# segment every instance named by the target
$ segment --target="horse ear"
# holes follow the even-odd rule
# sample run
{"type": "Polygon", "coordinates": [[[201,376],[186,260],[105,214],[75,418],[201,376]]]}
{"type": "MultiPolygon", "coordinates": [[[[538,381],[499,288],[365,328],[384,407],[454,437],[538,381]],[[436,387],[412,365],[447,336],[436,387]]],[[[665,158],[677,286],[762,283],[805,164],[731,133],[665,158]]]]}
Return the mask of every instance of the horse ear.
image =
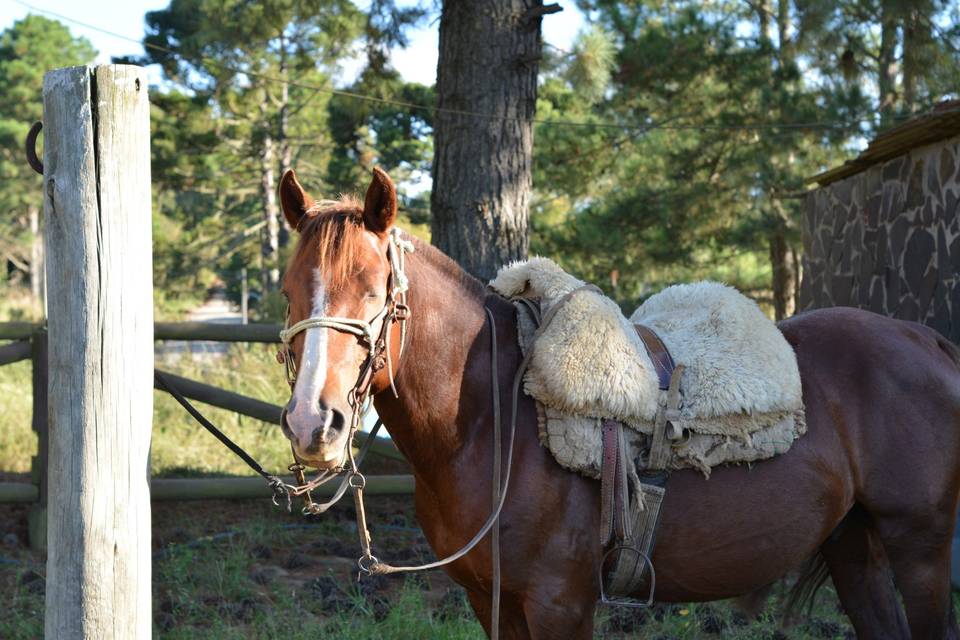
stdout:
{"type": "Polygon", "coordinates": [[[305,191],[298,181],[295,173],[292,169],[288,169],[281,178],[279,189],[279,193],[281,204],[285,218],[292,229],[299,230],[299,226],[308,209],[313,205],[313,200],[305,191]]]}
{"type": "Polygon", "coordinates": [[[366,193],[363,216],[364,224],[369,230],[378,233],[383,233],[390,229],[396,219],[398,204],[395,184],[383,170],[374,167],[372,181],[366,193]]]}

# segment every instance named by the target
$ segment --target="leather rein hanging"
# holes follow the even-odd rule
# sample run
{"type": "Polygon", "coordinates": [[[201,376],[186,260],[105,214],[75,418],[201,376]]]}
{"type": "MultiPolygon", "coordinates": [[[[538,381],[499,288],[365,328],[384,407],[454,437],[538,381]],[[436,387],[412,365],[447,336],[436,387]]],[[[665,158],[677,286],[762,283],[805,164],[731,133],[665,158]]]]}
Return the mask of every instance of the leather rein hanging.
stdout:
{"type": "MultiPolygon", "coordinates": [[[[441,567],[460,559],[475,547],[495,526],[503,507],[509,483],[515,432],[519,387],[529,359],[525,358],[514,380],[505,472],[501,483],[496,482],[502,468],[502,451],[500,446],[494,447],[494,509],[476,535],[460,550],[441,560],[417,566],[393,566],[382,562],[372,555],[370,534],[367,529],[363,497],[364,479],[358,468],[359,456],[355,460],[352,451],[352,442],[370,405],[372,375],[384,366],[388,368],[391,388],[396,396],[390,352],[390,332],[394,321],[401,324],[400,356],[402,356],[409,310],[406,304],[406,294],[409,284],[404,269],[403,253],[413,251],[413,244],[401,238],[399,228],[391,231],[388,253],[391,269],[389,293],[384,308],[369,322],[350,318],[319,316],[308,318],[284,329],[280,334],[282,346],[277,359],[287,367],[288,381],[292,387],[296,381],[296,370],[290,348],[293,338],[300,332],[310,328],[327,328],[356,335],[370,350],[357,381],[348,398],[352,411],[350,430],[340,467],[324,473],[310,483],[303,482],[303,464],[291,465],[291,470],[298,474],[299,493],[306,496],[307,505],[303,511],[312,514],[324,512],[342,496],[347,487],[354,491],[362,555],[357,564],[363,573],[380,575],[427,570],[441,567]],[[344,482],[331,501],[322,505],[315,505],[309,497],[309,490],[330,479],[344,473],[344,482]],[[383,321],[378,337],[373,339],[373,327],[381,317],[383,321]]],[[[492,395],[494,414],[494,438],[496,445],[501,442],[499,378],[497,374],[497,332],[491,310],[484,308],[491,329],[492,395]]],[[[382,424],[379,420],[375,429],[382,424]]]]}
{"type": "MultiPolygon", "coordinates": [[[[357,564],[362,573],[373,575],[414,572],[439,568],[459,560],[476,547],[488,533],[492,534],[493,577],[491,587],[491,637],[495,640],[499,637],[499,597],[500,593],[499,518],[504,506],[510,481],[521,383],[533,353],[532,348],[523,358],[513,379],[505,465],[502,447],[501,401],[498,368],[498,343],[495,319],[489,308],[483,307],[491,332],[491,380],[493,415],[493,508],[487,519],[474,536],[459,550],[440,560],[416,566],[394,566],[382,562],[371,553],[372,540],[367,526],[363,497],[365,479],[358,467],[383,424],[379,418],[357,455],[353,455],[353,441],[362,424],[362,419],[372,405],[371,383],[375,373],[387,366],[391,390],[397,395],[390,349],[392,324],[399,323],[401,334],[398,358],[402,356],[406,338],[406,324],[410,317],[410,311],[406,304],[406,295],[409,284],[404,268],[404,254],[414,251],[413,243],[401,238],[399,229],[391,230],[388,248],[388,256],[391,268],[387,299],[382,310],[369,321],[339,317],[315,316],[285,327],[280,334],[282,346],[277,355],[278,362],[285,365],[289,384],[295,385],[297,373],[291,348],[292,339],[299,333],[311,328],[331,329],[356,335],[369,350],[355,385],[347,397],[351,407],[350,432],[338,468],[324,471],[308,482],[304,476],[305,466],[296,459],[288,468],[295,476],[298,484],[292,485],[265,471],[253,458],[221,432],[183,397],[170,380],[156,371],[157,384],[169,392],[202,425],[267,481],[274,493],[273,503],[285,498],[290,511],[293,497],[303,496],[305,505],[302,510],[303,515],[322,514],[339,501],[348,488],[353,491],[358,531],[362,552],[357,564]],[[318,504],[312,500],[311,491],[341,475],[341,484],[327,503],[318,504]],[[382,318],[383,322],[378,335],[373,337],[374,324],[382,318]]],[[[547,313],[537,334],[545,329],[553,314],[547,313]]]]}

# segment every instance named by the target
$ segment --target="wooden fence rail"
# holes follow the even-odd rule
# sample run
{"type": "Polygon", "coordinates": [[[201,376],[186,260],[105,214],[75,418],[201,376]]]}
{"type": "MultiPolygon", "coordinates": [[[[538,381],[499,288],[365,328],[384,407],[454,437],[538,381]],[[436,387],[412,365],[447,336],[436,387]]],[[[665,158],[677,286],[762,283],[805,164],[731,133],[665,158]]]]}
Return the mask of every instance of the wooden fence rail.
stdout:
{"type": "MultiPolygon", "coordinates": [[[[279,335],[282,325],[269,323],[255,324],[231,324],[200,322],[154,322],[154,340],[238,342],[279,343],[279,335]]],[[[28,339],[37,331],[44,327],[44,323],[20,322],[0,322],[0,340],[19,340],[28,339]]]]}
{"type": "MultiPolygon", "coordinates": [[[[270,492],[262,477],[245,477],[201,478],[152,478],[150,485],[150,496],[153,501],[200,500],[217,499],[265,499],[270,497],[270,492]]],[[[370,495],[392,495],[413,493],[414,480],[412,475],[377,475],[366,477],[365,494],[370,495]]],[[[0,482],[0,503],[36,503],[39,499],[39,488],[33,483],[0,482]]],[[[314,497],[330,497],[339,484],[332,482],[319,487],[313,491],[314,497]]],[[[284,478],[288,483],[292,483],[294,478],[284,478]]]]}
{"type": "MultiPolygon", "coordinates": [[[[269,497],[269,491],[263,479],[259,477],[228,477],[224,478],[154,478],[151,483],[151,499],[156,501],[177,500],[239,499],[252,499],[269,497]]],[[[368,495],[392,495],[413,493],[415,479],[410,475],[377,475],[366,477],[364,493],[368,495]]],[[[312,492],[314,497],[330,497],[340,483],[335,481],[321,486],[312,492]]],[[[294,478],[284,478],[288,483],[292,483],[294,478]]]]}
{"type": "Polygon", "coordinates": [[[154,336],[156,340],[208,341],[239,342],[279,343],[279,333],[283,326],[276,324],[230,324],[195,322],[157,322],[154,326],[154,336]]]}
{"type": "Polygon", "coordinates": [[[0,346],[0,366],[15,363],[30,358],[31,354],[31,345],[29,340],[17,340],[17,341],[0,346]]]}
{"type": "Polygon", "coordinates": [[[39,490],[38,486],[32,483],[6,482],[0,482],[0,503],[36,503],[39,499],[39,490]]]}
{"type": "Polygon", "coordinates": [[[41,324],[26,322],[4,322],[0,324],[0,340],[20,340],[30,338],[32,334],[42,327],[41,324]]]}
{"type": "MultiPolygon", "coordinates": [[[[186,378],[164,371],[160,371],[177,389],[184,397],[273,424],[279,425],[282,407],[186,378]]],[[[370,453],[400,460],[405,459],[390,440],[383,438],[376,438],[370,446],[370,453]]],[[[368,438],[368,434],[359,431],[356,435],[357,442],[362,445],[368,438]]]]}

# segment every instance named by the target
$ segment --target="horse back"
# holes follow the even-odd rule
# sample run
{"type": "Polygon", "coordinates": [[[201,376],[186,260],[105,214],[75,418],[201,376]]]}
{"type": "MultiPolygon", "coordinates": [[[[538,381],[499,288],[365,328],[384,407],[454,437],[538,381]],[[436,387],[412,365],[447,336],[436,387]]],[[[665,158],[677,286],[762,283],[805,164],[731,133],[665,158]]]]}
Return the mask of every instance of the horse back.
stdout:
{"type": "Polygon", "coordinates": [[[893,319],[864,310],[838,307],[805,312],[778,325],[796,353],[801,375],[808,424],[812,431],[835,431],[834,445],[843,451],[852,473],[852,488],[858,500],[871,500],[880,508],[900,503],[897,493],[905,489],[914,491],[919,505],[954,500],[960,487],[960,349],[935,331],[918,323],[893,319]]]}

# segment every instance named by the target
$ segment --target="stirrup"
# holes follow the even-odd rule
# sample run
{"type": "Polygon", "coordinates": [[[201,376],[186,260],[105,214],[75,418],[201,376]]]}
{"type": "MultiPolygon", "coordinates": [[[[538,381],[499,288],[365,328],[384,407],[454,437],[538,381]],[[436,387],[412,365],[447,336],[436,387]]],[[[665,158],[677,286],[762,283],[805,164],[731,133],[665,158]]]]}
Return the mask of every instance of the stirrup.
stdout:
{"type": "Polygon", "coordinates": [[[648,608],[653,605],[656,585],[656,577],[653,563],[647,555],[634,546],[627,544],[620,544],[608,550],[601,559],[599,574],[600,592],[600,598],[599,603],[603,605],[633,608],[648,608]],[[607,596],[604,585],[604,566],[611,553],[629,551],[638,556],[650,570],[650,587],[646,601],[639,600],[631,597],[607,596]]]}

